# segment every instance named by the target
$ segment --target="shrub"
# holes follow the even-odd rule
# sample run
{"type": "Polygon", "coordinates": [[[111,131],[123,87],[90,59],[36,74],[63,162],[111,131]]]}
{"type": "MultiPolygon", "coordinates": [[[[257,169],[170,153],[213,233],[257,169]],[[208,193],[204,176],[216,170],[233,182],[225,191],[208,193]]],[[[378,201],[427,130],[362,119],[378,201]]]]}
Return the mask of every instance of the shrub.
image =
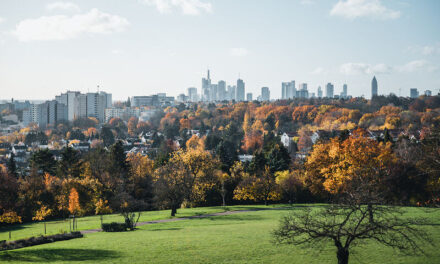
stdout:
{"type": "Polygon", "coordinates": [[[103,231],[108,232],[121,232],[126,231],[128,227],[127,227],[126,223],[121,223],[114,222],[110,223],[103,223],[102,226],[101,225],[103,231]]]}
{"type": "Polygon", "coordinates": [[[43,244],[50,243],[58,241],[68,240],[76,238],[80,238],[83,237],[82,233],[80,232],[73,232],[69,233],[60,234],[45,236],[31,237],[26,239],[22,239],[14,241],[6,241],[4,240],[0,241],[0,251],[16,249],[26,247],[43,244]]]}

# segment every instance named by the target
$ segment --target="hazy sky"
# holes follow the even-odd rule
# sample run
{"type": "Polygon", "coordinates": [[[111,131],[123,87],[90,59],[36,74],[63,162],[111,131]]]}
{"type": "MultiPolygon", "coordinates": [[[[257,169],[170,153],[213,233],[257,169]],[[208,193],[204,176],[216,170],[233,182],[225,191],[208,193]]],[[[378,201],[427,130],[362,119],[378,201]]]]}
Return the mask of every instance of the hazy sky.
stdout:
{"type": "Polygon", "coordinates": [[[125,99],[129,96],[165,92],[175,96],[193,85],[200,91],[201,80],[209,66],[213,81],[225,80],[227,84],[235,83],[239,74],[246,84],[246,92],[253,92],[255,99],[263,85],[271,88],[271,98],[279,98],[281,94],[281,81],[308,82],[309,92],[315,92],[318,85],[324,87],[327,82],[335,83],[335,93],[340,92],[345,81],[350,95],[370,97],[370,85],[373,75],[378,76],[379,94],[400,93],[409,96],[409,88],[416,87],[421,91],[429,89],[436,93],[440,87],[440,1],[402,0],[236,0],[92,0],[61,2],[48,1],[0,0],[0,98],[49,99],[66,90],[95,91],[98,83],[102,90],[113,93],[113,99],[125,99]]]}

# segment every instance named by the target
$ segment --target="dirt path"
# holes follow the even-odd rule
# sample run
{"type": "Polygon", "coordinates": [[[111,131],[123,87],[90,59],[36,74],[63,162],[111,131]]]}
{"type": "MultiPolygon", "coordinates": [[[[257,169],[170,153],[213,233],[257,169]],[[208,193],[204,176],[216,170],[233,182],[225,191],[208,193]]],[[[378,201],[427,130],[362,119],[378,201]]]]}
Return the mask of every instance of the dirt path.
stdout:
{"type": "MultiPolygon", "coordinates": [[[[227,211],[223,212],[209,214],[199,215],[186,217],[176,218],[164,219],[151,221],[139,222],[138,221],[137,226],[147,225],[161,223],[173,222],[178,221],[196,219],[212,217],[217,216],[221,216],[234,214],[239,213],[249,212],[261,210],[262,209],[250,209],[248,210],[227,211]]],[[[83,234],[88,234],[93,233],[100,232],[103,230],[101,229],[88,229],[90,230],[85,230],[79,231],[83,234]]]]}

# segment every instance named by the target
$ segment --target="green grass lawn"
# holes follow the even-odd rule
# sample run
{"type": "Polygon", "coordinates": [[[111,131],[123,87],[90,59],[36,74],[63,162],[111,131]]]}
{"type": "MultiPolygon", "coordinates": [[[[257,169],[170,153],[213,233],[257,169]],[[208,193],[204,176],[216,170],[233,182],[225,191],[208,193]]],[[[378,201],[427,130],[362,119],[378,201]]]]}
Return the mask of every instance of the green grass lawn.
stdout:
{"type": "MultiPolygon", "coordinates": [[[[44,235],[44,223],[46,223],[46,235],[57,234],[65,231],[70,232],[70,225],[69,220],[62,220],[28,223],[16,225],[8,227],[0,227],[0,240],[9,240],[9,231],[11,231],[11,240],[14,240],[36,236],[44,235]]],[[[184,217],[207,214],[222,212],[226,211],[245,210],[251,208],[267,208],[262,205],[256,205],[254,206],[242,206],[220,207],[209,207],[187,208],[177,210],[176,217],[184,217]]],[[[101,227],[101,223],[100,216],[89,216],[87,217],[81,217],[76,219],[77,223],[77,230],[97,229],[101,227]]],[[[139,222],[173,218],[170,216],[171,210],[163,210],[161,211],[150,211],[142,212],[139,222]]],[[[124,221],[121,215],[117,214],[113,214],[109,215],[103,215],[103,223],[118,222],[122,222],[124,221]]],[[[287,205],[275,205],[278,207],[287,205]]]]}
{"type": "MultiPolygon", "coordinates": [[[[285,245],[279,246],[272,243],[271,231],[277,226],[281,217],[290,212],[284,208],[276,208],[272,210],[264,210],[207,218],[140,226],[138,230],[132,232],[112,233],[100,233],[88,234],[83,238],[53,243],[0,253],[0,262],[20,263],[25,262],[56,263],[74,263],[78,262],[87,263],[149,263],[336,263],[335,247],[330,242],[318,250],[313,248],[302,248],[285,245]]],[[[432,247],[427,247],[428,256],[406,256],[383,246],[371,242],[363,246],[355,248],[351,251],[350,263],[440,263],[440,251],[432,247]]],[[[433,212],[428,214],[425,210],[416,208],[407,208],[408,215],[426,215],[440,223],[440,210],[429,210],[433,212]]],[[[180,210],[181,215],[190,215],[223,211],[221,207],[210,207],[180,210]]],[[[437,245],[440,241],[440,226],[424,226],[432,236],[437,245]]],[[[161,216],[168,217],[169,211],[160,211],[149,214],[144,214],[144,220],[157,219],[161,216]]],[[[250,207],[230,207],[229,209],[236,210],[245,209],[250,207]]],[[[302,210],[299,206],[296,210],[302,210]]]]}

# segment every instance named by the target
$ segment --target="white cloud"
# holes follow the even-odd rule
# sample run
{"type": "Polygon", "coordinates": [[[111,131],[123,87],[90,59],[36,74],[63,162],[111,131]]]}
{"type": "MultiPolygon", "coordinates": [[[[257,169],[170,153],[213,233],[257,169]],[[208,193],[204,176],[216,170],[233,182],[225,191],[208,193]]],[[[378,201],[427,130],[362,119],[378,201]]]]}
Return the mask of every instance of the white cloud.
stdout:
{"type": "Polygon", "coordinates": [[[399,18],[401,14],[400,11],[391,10],[383,5],[380,0],[339,0],[333,7],[330,13],[333,16],[339,16],[350,19],[365,17],[384,20],[389,19],[395,19],[399,18]]]}
{"type": "Polygon", "coordinates": [[[80,11],[80,7],[75,4],[70,2],[52,2],[54,3],[49,3],[46,7],[46,9],[50,11],[57,10],[71,11],[78,12],[80,11]]]}
{"type": "Polygon", "coordinates": [[[15,29],[12,33],[21,41],[32,41],[37,40],[41,41],[50,40],[57,40],[74,39],[85,33],[94,34],[106,34],[123,31],[130,23],[123,17],[102,12],[97,9],[93,9],[86,13],[70,16],[60,15],[48,16],[44,16],[34,19],[26,19],[21,21],[17,24],[15,29]]]}
{"type": "Polygon", "coordinates": [[[5,19],[1,17],[0,18],[0,24],[5,21],[5,19]]]}
{"type": "Polygon", "coordinates": [[[422,54],[427,55],[431,55],[440,54],[440,44],[436,44],[438,45],[428,46],[424,46],[422,49],[422,54]]]}
{"type": "Polygon", "coordinates": [[[318,75],[326,73],[327,72],[323,69],[325,68],[319,67],[318,67],[315,69],[311,72],[310,72],[311,74],[318,75]]]}
{"type": "Polygon", "coordinates": [[[242,57],[248,55],[249,51],[245,48],[231,48],[230,50],[230,54],[231,56],[242,57]]]}
{"type": "Polygon", "coordinates": [[[432,55],[440,55],[440,43],[435,43],[437,44],[422,46],[411,46],[406,49],[407,52],[425,55],[427,56],[432,55]]]}
{"type": "Polygon", "coordinates": [[[145,4],[156,7],[157,10],[161,13],[171,13],[175,9],[180,9],[183,14],[188,15],[198,15],[204,12],[208,13],[212,12],[212,7],[211,3],[205,2],[201,0],[142,0],[145,4]]]}
{"type": "Polygon", "coordinates": [[[392,67],[382,64],[373,65],[362,63],[345,63],[340,66],[340,72],[347,75],[369,74],[387,74],[392,72],[392,67]]]}
{"type": "Polygon", "coordinates": [[[425,71],[432,72],[436,70],[437,68],[436,66],[429,62],[425,60],[416,60],[412,61],[407,63],[407,64],[397,67],[397,70],[401,72],[409,72],[425,71]]]}

